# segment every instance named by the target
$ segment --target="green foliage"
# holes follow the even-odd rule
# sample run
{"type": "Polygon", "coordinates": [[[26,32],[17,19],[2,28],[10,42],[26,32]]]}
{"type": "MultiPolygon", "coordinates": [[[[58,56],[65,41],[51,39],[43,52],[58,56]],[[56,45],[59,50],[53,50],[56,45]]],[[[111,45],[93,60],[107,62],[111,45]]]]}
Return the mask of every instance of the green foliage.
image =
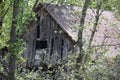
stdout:
{"type": "MultiPolygon", "coordinates": [[[[119,3],[120,5],[120,0],[101,0],[102,2],[102,9],[106,10],[113,11],[120,13],[120,7],[119,3]]],[[[100,0],[91,0],[90,7],[95,8],[96,8],[96,3],[100,0]]]]}
{"type": "Polygon", "coordinates": [[[119,3],[120,5],[120,0],[117,0],[116,4],[117,4],[116,8],[118,9],[118,13],[120,14],[120,7],[119,3]]]}
{"type": "Polygon", "coordinates": [[[28,69],[24,69],[23,72],[19,73],[16,73],[16,80],[44,80],[41,76],[42,73],[41,70],[35,71],[37,72],[26,70],[28,69]]]}
{"type": "Polygon", "coordinates": [[[10,7],[10,0],[3,0],[0,4],[0,18],[4,15],[8,7],[10,7]]]}
{"type": "MultiPolygon", "coordinates": [[[[13,44],[9,44],[10,34],[11,25],[12,19],[12,6],[9,4],[12,4],[12,0],[3,0],[2,4],[1,2],[0,5],[0,20],[1,18],[9,6],[10,8],[8,12],[5,16],[3,20],[3,24],[1,29],[0,30],[0,49],[6,46],[11,50],[10,52],[15,54],[17,62],[16,63],[18,67],[18,69],[16,69],[16,80],[49,80],[54,72],[59,73],[60,73],[60,76],[55,76],[56,80],[73,80],[77,80],[78,77],[82,77],[85,80],[116,80],[120,79],[120,64],[120,58],[119,56],[114,59],[114,63],[110,63],[110,65],[108,65],[109,63],[103,58],[102,58],[105,53],[107,53],[107,49],[104,50],[104,51],[99,48],[96,49],[84,50],[84,58],[81,64],[80,64],[76,63],[76,54],[68,55],[68,57],[64,59],[59,61],[58,64],[62,64],[62,66],[60,65],[52,71],[49,70],[45,72],[43,72],[41,66],[35,73],[34,69],[33,71],[30,71],[25,69],[24,68],[22,72],[19,71],[26,66],[25,61],[21,56],[25,49],[25,47],[24,49],[25,43],[20,37],[27,29],[29,22],[34,19],[35,14],[33,13],[32,9],[35,0],[20,0],[19,11],[17,18],[18,23],[17,21],[16,33],[17,39],[15,43],[13,44]],[[96,51],[97,49],[97,56],[95,60],[95,62],[93,58],[90,57],[93,56],[96,51]],[[76,67],[77,64],[81,67],[77,68],[76,67]],[[67,68],[67,71],[64,69],[67,68]],[[22,63],[23,61],[23,65],[21,65],[22,63]],[[63,62],[66,61],[65,63],[63,62]],[[62,79],[61,78],[62,75],[62,79]]],[[[102,0],[103,3],[102,8],[103,9],[113,11],[120,13],[120,0],[102,0]]],[[[48,2],[73,5],[83,6],[84,0],[44,0],[39,0],[39,2],[48,2]]],[[[96,8],[96,6],[97,0],[92,0],[89,7],[96,8]]],[[[4,60],[7,62],[9,54],[5,56],[4,60]]],[[[3,67],[0,63],[0,71],[3,71],[3,67]]],[[[48,66],[51,67],[51,65],[48,66]]],[[[79,14],[78,12],[77,14],[79,14]]]]}
{"type": "MultiPolygon", "coordinates": [[[[12,9],[13,5],[12,7],[13,3],[13,0],[4,0],[0,5],[0,21],[3,21],[2,26],[2,28],[0,30],[0,49],[6,46],[7,47],[9,51],[5,54],[4,58],[1,59],[3,59],[5,64],[8,64],[9,60],[10,55],[11,56],[14,56],[16,60],[16,64],[18,64],[24,61],[24,60],[21,55],[25,49],[25,42],[20,38],[22,37],[20,37],[27,28],[29,23],[30,20],[31,22],[31,18],[32,20],[34,15],[32,9],[32,8],[34,4],[34,1],[32,0],[33,1],[20,0],[20,1],[19,5],[20,4],[18,9],[19,13],[18,11],[16,30],[16,42],[11,44],[10,45],[9,39],[10,41],[10,32],[12,24],[13,8],[12,9]],[[8,8],[8,12],[7,10],[8,8]]],[[[0,71],[4,72],[5,65],[4,67],[0,62],[0,71]]],[[[7,73],[6,71],[5,73],[7,73]]]]}

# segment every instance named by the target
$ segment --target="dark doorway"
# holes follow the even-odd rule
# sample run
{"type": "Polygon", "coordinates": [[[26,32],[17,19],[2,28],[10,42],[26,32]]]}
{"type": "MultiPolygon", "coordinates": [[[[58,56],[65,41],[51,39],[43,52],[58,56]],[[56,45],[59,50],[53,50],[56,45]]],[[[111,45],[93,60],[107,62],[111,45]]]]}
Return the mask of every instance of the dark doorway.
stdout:
{"type": "Polygon", "coordinates": [[[43,49],[47,48],[47,41],[45,41],[37,40],[36,43],[36,49],[43,49]]]}

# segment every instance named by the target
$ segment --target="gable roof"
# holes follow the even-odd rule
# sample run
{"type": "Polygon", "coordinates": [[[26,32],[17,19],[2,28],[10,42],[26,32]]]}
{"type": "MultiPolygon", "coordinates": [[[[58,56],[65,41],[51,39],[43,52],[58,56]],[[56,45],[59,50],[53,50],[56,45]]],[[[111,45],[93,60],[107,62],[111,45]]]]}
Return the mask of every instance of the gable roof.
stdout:
{"type": "MultiPolygon", "coordinates": [[[[36,10],[39,10],[41,6],[53,17],[60,26],[72,39],[72,40],[77,41],[78,37],[78,29],[80,24],[80,20],[82,8],[80,7],[72,6],[68,6],[64,5],[54,4],[41,3],[37,6],[36,10]]],[[[120,47],[120,37],[119,39],[120,31],[120,21],[118,21],[115,17],[113,12],[108,11],[104,11],[100,17],[99,22],[96,33],[95,34],[94,40],[93,43],[95,46],[98,45],[102,45],[104,40],[105,45],[119,45],[120,47]]],[[[95,11],[97,10],[93,9],[95,10],[91,9],[88,9],[85,22],[85,28],[83,33],[83,37],[86,39],[89,39],[90,36],[93,28],[95,17],[95,11]]],[[[111,52],[115,52],[115,48],[113,49],[113,47],[111,47],[109,48],[113,50],[111,52]]]]}
{"type": "Polygon", "coordinates": [[[46,9],[47,11],[53,18],[60,26],[72,39],[72,40],[77,41],[77,34],[76,30],[73,30],[73,25],[77,23],[78,25],[77,21],[80,21],[77,19],[81,19],[79,17],[74,14],[72,14],[72,10],[76,10],[74,9],[78,10],[77,9],[76,7],[61,5],[53,4],[41,3],[40,2],[39,7],[36,8],[40,9],[41,5],[43,9],[44,7],[45,11],[46,9]]]}

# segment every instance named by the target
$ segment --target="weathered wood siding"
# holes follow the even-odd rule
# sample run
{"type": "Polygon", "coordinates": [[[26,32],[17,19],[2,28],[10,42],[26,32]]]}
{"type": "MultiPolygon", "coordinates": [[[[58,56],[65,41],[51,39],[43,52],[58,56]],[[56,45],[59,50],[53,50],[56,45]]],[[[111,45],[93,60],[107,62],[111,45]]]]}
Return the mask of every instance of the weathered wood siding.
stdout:
{"type": "Polygon", "coordinates": [[[57,52],[60,57],[61,58],[67,55],[67,54],[71,49],[73,45],[72,42],[65,33],[53,18],[44,10],[38,13],[40,14],[38,15],[40,24],[38,29],[40,29],[39,32],[39,36],[40,40],[47,40],[47,42],[48,54],[51,55],[54,53],[52,52],[57,52]]]}
{"type": "Polygon", "coordinates": [[[35,21],[31,21],[28,28],[27,32],[24,34],[23,39],[26,43],[26,47],[25,45],[26,49],[22,56],[27,60],[27,66],[31,66],[32,64],[32,62],[34,58],[35,52],[36,38],[36,22],[35,21]]]}
{"type": "Polygon", "coordinates": [[[73,42],[72,41],[68,36],[61,28],[57,23],[48,13],[48,12],[43,9],[39,11],[38,10],[37,19],[38,17],[37,25],[33,24],[35,25],[29,25],[32,26],[28,31],[26,35],[26,39],[25,39],[27,43],[27,49],[24,54],[25,56],[26,54],[28,62],[27,66],[39,65],[42,62],[39,60],[44,60],[44,59],[49,57],[50,59],[50,63],[56,64],[56,62],[57,60],[67,56],[70,50],[72,50],[73,46],[73,42]],[[42,58],[40,59],[38,59],[38,56],[42,58]],[[44,56],[47,54],[48,57],[44,56]],[[45,49],[46,51],[42,50],[45,49]],[[46,44],[43,44],[45,43],[46,41],[46,44]],[[33,60],[36,59],[38,60],[33,60]],[[43,41],[44,43],[42,43],[43,41]],[[44,48],[41,48],[42,47],[44,48]]]}

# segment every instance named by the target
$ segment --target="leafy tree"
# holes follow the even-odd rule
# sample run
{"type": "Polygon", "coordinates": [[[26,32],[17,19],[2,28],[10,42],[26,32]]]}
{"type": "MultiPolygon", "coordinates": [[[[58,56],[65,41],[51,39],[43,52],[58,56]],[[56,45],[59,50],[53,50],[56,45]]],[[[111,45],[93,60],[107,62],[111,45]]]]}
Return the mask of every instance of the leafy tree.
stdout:
{"type": "Polygon", "coordinates": [[[29,18],[32,18],[33,14],[32,9],[33,5],[31,5],[31,3],[34,4],[33,2],[35,1],[16,0],[8,0],[8,2],[3,1],[0,5],[1,10],[2,10],[0,14],[1,14],[0,16],[0,20],[2,23],[1,22],[0,37],[0,62],[2,67],[0,67],[2,72],[0,72],[1,73],[0,76],[1,77],[4,79],[4,78],[8,80],[9,77],[11,79],[9,80],[13,80],[15,79],[15,75],[17,60],[19,59],[20,61],[21,57],[20,56],[24,49],[23,44],[24,46],[24,42],[21,40],[20,35],[24,32],[25,28],[27,25],[29,21],[27,20],[32,20],[29,18]],[[27,9],[25,8],[28,7],[27,9]],[[6,50],[7,47],[7,52],[6,50]],[[5,55],[2,55],[3,54],[5,55]]]}

